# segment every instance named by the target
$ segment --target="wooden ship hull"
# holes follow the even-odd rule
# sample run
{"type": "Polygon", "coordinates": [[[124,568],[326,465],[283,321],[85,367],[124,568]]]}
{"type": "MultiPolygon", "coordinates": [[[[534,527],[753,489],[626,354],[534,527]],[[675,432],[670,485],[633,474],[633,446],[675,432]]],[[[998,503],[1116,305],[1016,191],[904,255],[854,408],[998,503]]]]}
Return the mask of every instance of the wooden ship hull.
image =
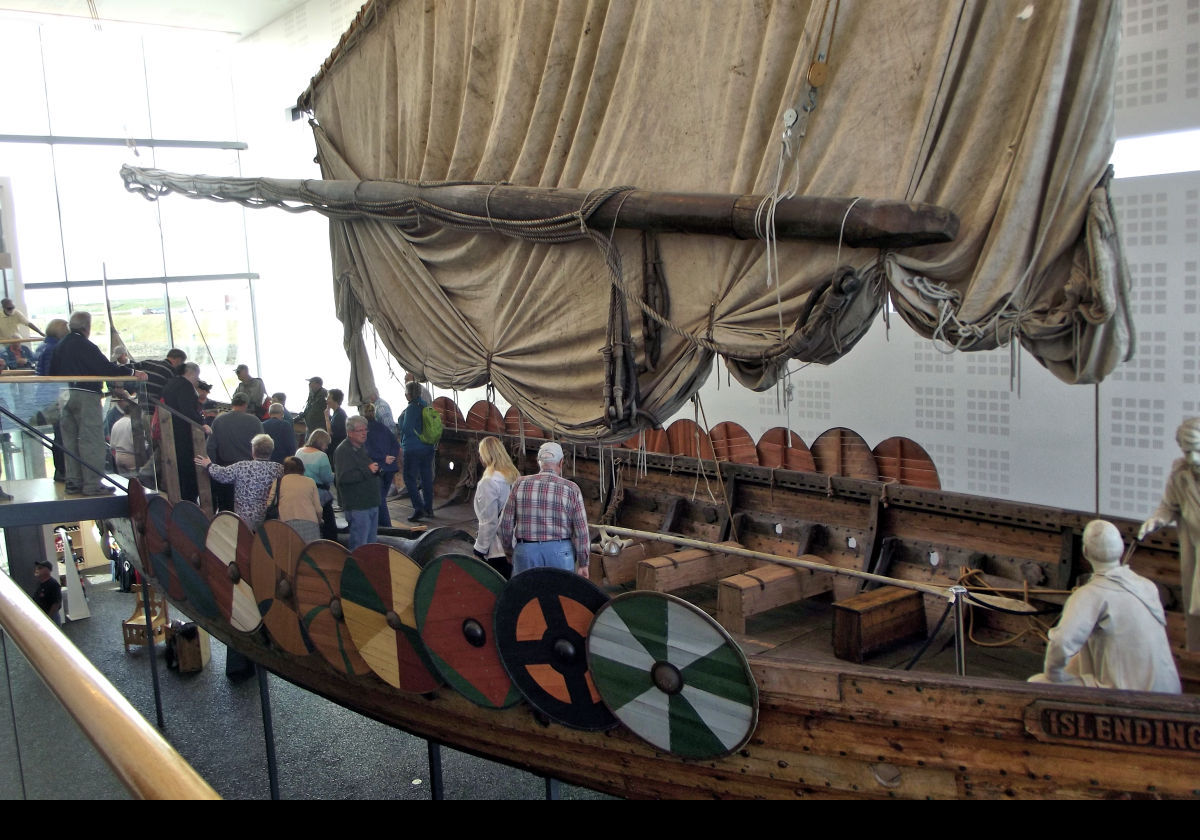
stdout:
{"type": "MultiPolygon", "coordinates": [[[[490,386],[524,415],[442,404],[446,433],[437,452],[438,501],[466,502],[478,476],[478,436],[501,433],[526,473],[545,429],[568,446],[565,474],[579,484],[600,538],[590,575],[605,603],[590,613],[562,590],[564,630],[538,666],[477,658],[513,607],[521,634],[550,614],[508,603],[514,586],[490,578],[453,532],[432,555],[414,544],[350,554],[333,543],[302,545],[270,522],[255,536],[224,519],[214,547],[198,507],[135,500],[134,526],[145,570],[174,602],[218,638],[283,677],[406,731],[526,769],[625,797],[868,798],[1194,797],[1200,709],[1193,697],[1026,684],[1040,667],[1043,633],[1085,568],[1079,542],[1088,514],[943,492],[919,446],[895,438],[872,449],[849,430],[832,430],[808,446],[784,428],[755,441],[733,425],[660,427],[696,393],[718,356],[741,385],[761,393],[782,378],[792,361],[830,363],[852,349],[887,303],[925,338],[968,351],[1020,344],[1064,382],[1097,382],[1132,353],[1128,277],[1108,196],[1119,3],[1061,3],[1015,13],[1004,4],[839,3],[707,4],[659,2],[480,4],[378,0],[367,4],[297,104],[312,120],[323,182],[215,178],[124,168],[126,188],[152,199],[170,193],[328,214],[335,294],[351,363],[351,404],[374,383],[362,330],[367,321],[398,366],[445,390],[490,386]],[[694,748],[622,714],[608,678],[642,668],[652,676],[643,716],[672,728],[694,677],[661,638],[622,661],[619,626],[600,621],[637,601],[720,640],[721,748],[694,748]],[[952,666],[899,669],[928,637],[945,647],[950,587],[961,585],[1044,613],[971,609],[952,666]],[[421,587],[475,597],[466,617],[420,599],[421,587]],[[614,725],[579,725],[571,710],[604,701],[614,725]],[[517,692],[504,674],[542,674],[517,692]],[[449,629],[432,644],[430,622],[449,629]]],[[[1200,670],[1182,646],[1177,543],[1155,535],[1131,554],[1133,567],[1159,584],[1184,687],[1195,689],[1200,670]]],[[[1117,523],[1130,543],[1137,523],[1117,523]]]]}
{"type": "MultiPolygon", "coordinates": [[[[394,679],[366,669],[344,622],[354,620],[347,602],[351,555],[339,547],[326,553],[339,568],[321,562],[319,592],[295,555],[321,553],[274,539],[274,562],[240,538],[232,576],[201,550],[205,540],[171,513],[164,499],[148,506],[138,487],[131,496],[133,535],[146,572],[174,603],[213,635],[283,678],[373,718],[439,743],[558,779],[628,798],[1193,798],[1200,739],[1200,706],[1195,697],[1031,684],[1022,678],[1037,670],[1041,647],[1025,616],[973,609],[971,640],[981,644],[1017,637],[1017,658],[1028,670],[1002,678],[979,659],[992,649],[968,644],[966,677],[934,670],[901,670],[879,653],[920,642],[947,608],[933,587],[967,580],[1052,612],[1084,571],[1079,538],[1089,514],[941,491],[924,461],[901,448],[865,452],[846,429],[812,443],[773,448],[767,434],[752,459],[737,431],[701,437],[701,457],[623,447],[567,446],[565,473],[583,489],[590,522],[613,532],[662,534],[663,539],[631,538],[594,553],[590,577],[606,593],[674,593],[723,626],[745,656],[756,700],[747,731],[719,755],[684,757],[622,721],[600,731],[573,727],[510,692],[508,700],[487,704],[448,684],[429,690],[399,690],[394,679]],[[860,590],[861,581],[834,571],[873,572],[928,587],[901,611],[922,625],[903,627],[893,598],[877,596],[885,621],[872,625],[867,595],[892,589],[860,590]],[[231,604],[222,581],[238,577],[251,588],[261,627],[231,604]],[[735,551],[825,563],[830,572],[797,569],[735,551]],[[828,472],[762,465],[806,460],[828,472]],[[845,475],[868,469],[867,455],[877,464],[875,478],[845,475]],[[279,605],[297,598],[293,611],[280,618],[279,605]],[[679,540],[715,545],[706,549],[682,547],[679,540]],[[741,443],[743,463],[727,460],[741,443]],[[879,478],[897,468],[907,477],[879,478]]],[[[519,419],[513,429],[486,403],[463,415],[440,399],[447,428],[436,458],[439,510],[468,498],[478,469],[474,453],[480,436],[498,432],[528,472],[542,433],[519,419]]],[[[1137,547],[1131,564],[1158,583],[1168,608],[1178,601],[1177,544],[1155,536],[1137,547]]],[[[471,554],[467,535],[459,532],[395,546],[426,573],[434,557],[471,554]]],[[[1169,628],[1186,691],[1195,689],[1200,672],[1182,645],[1178,607],[1169,611],[1169,628]]],[[[1130,540],[1137,523],[1117,522],[1130,540]]]]}

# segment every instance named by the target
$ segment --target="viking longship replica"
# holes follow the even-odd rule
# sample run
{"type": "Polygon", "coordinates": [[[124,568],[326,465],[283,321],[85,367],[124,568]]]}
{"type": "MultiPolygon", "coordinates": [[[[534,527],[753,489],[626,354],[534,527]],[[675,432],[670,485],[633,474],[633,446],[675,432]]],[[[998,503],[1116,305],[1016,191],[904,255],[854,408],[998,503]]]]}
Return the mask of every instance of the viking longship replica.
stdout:
{"type": "MultiPolygon", "coordinates": [[[[1127,275],[1108,195],[1119,4],[1098,0],[1047,4],[839,0],[700,4],[676,1],[495,3],[383,1],[368,3],[298,102],[312,120],[324,180],[225,179],[125,168],[130,190],[310,210],[329,216],[336,300],[352,365],[351,402],[374,385],[361,332],[367,320],[399,364],[447,389],[492,385],[513,407],[440,405],[446,428],[437,456],[439,505],[470,498],[479,435],[500,433],[526,470],[542,437],[560,439],[596,530],[590,577],[530,571],[508,582],[470,555],[471,535],[451,527],[350,551],[331,541],[304,545],[277,521],[259,527],[131,487],[133,538],[152,581],[222,641],[286,678],[411,733],[558,778],[628,797],[1194,797],[1200,706],[1194,697],[1029,684],[1023,678],[1039,669],[1045,630],[1086,567],[1079,545],[1087,514],[945,492],[920,447],[898,438],[871,446],[846,428],[807,442],[782,427],[755,441],[734,424],[662,426],[698,390],[718,357],[746,388],[768,390],[795,360],[830,364],[849,351],[887,304],[924,336],[968,352],[1017,343],[1066,383],[1096,382],[1131,353],[1127,275]]],[[[1134,522],[1120,521],[1134,568],[1158,582],[1185,687],[1197,685],[1197,661],[1182,648],[1177,545],[1170,532],[1134,546],[1134,522]]]]}

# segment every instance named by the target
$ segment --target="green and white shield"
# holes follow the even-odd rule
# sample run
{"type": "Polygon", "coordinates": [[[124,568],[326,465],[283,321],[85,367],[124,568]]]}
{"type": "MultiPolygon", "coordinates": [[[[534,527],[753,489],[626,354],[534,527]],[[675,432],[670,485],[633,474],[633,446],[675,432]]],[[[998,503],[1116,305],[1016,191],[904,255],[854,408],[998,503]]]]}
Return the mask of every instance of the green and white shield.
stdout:
{"type": "Polygon", "coordinates": [[[684,600],[662,593],[639,590],[616,597],[598,611],[587,636],[589,667],[599,693],[616,718],[651,745],[684,758],[710,758],[731,754],[747,742],[755,730],[758,714],[758,691],[746,658],[738,646],[712,618],[684,600]]]}

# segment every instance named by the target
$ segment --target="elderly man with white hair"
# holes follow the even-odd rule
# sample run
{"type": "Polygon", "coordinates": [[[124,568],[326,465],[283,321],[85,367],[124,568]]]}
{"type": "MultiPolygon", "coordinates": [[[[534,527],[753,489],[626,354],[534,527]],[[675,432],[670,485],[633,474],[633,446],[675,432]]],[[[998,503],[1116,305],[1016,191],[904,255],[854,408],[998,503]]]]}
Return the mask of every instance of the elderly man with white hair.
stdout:
{"type": "Polygon", "coordinates": [[[339,499],[346,517],[349,531],[348,548],[352,551],[362,545],[377,541],[380,502],[379,477],[380,465],[372,459],[366,445],[368,433],[368,421],[359,414],[346,421],[346,438],[334,452],[334,467],[339,499]]]}
{"type": "Polygon", "coordinates": [[[1181,685],[1167,636],[1165,614],[1155,584],[1121,563],[1124,545],[1116,526],[1102,520],[1092,520],[1083,532],[1083,553],[1094,571],[1089,581],[1069,596],[1057,626],[1050,630],[1043,673],[1031,677],[1029,681],[1079,685],[1104,688],[1181,693],[1181,685]]]}
{"type": "Polygon", "coordinates": [[[1177,525],[1180,554],[1180,583],[1186,622],[1186,646],[1189,651],[1200,650],[1200,579],[1197,573],[1200,557],[1200,418],[1188,418],[1177,428],[1176,439],[1183,456],[1173,463],[1159,506],[1141,526],[1138,538],[1173,522],[1177,525]]]}
{"type": "Polygon", "coordinates": [[[551,441],[541,445],[537,457],[540,470],[537,474],[519,478],[512,488],[501,517],[499,535],[502,545],[514,547],[513,576],[534,567],[554,567],[586,576],[589,563],[590,540],[582,494],[576,483],[561,477],[563,450],[559,443],[551,441]]]}

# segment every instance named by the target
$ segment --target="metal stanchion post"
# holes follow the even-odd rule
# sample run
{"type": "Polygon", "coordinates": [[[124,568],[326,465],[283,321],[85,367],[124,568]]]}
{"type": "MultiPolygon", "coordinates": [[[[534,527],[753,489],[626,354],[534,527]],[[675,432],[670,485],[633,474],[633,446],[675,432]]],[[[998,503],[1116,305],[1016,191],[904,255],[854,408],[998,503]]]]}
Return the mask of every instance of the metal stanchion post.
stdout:
{"type": "Polygon", "coordinates": [[[440,745],[433,740],[427,741],[428,753],[430,787],[431,799],[435,801],[443,800],[443,783],[440,750],[440,745]]]}
{"type": "Polygon", "coordinates": [[[277,767],[271,708],[269,695],[268,676],[267,671],[256,663],[254,667],[258,679],[263,722],[265,747],[266,751],[271,800],[280,800],[277,767]]]}
{"type": "Polygon", "coordinates": [[[956,673],[960,676],[964,676],[966,672],[965,652],[966,648],[965,615],[965,604],[967,589],[962,586],[953,586],[948,589],[954,609],[955,629],[955,651],[956,673]]]}
{"type": "MultiPolygon", "coordinates": [[[[165,728],[159,679],[157,668],[157,654],[149,595],[150,584],[143,579],[141,588],[145,621],[145,629],[147,646],[149,651],[149,658],[155,702],[157,726],[161,731],[165,728]]],[[[64,540],[64,554],[71,553],[66,541],[64,540]]]]}

